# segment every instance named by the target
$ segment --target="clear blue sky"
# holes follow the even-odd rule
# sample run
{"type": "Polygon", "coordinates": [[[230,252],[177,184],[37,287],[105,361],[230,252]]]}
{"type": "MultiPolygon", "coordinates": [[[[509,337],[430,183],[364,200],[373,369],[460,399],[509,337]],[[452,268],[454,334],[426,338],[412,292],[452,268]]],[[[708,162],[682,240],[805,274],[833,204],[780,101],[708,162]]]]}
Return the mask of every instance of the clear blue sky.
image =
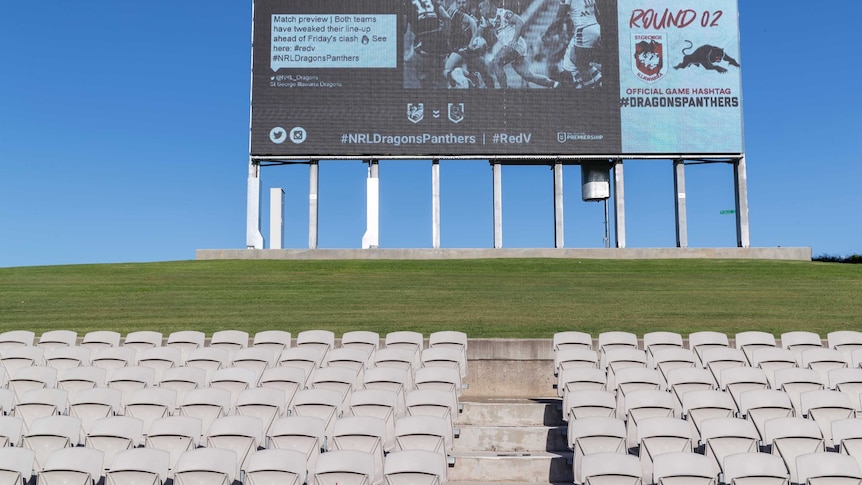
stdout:
{"type": "MultiPolygon", "coordinates": [[[[194,259],[195,249],[245,248],[251,10],[251,0],[152,0],[141,2],[97,0],[4,2],[0,10],[0,222],[0,267],[194,259]]],[[[740,0],[744,116],[752,247],[809,246],[815,255],[862,253],[862,124],[860,120],[862,67],[857,58],[862,1],[843,1],[812,7],[811,2],[740,0]]],[[[431,161],[381,161],[380,246],[386,248],[431,246],[431,161]]],[[[493,247],[491,167],[484,161],[442,161],[442,247],[493,247]]],[[[675,246],[672,166],[669,161],[626,161],[627,246],[632,247],[671,247],[675,246]]],[[[503,243],[505,247],[553,247],[552,173],[548,167],[506,167],[503,171],[503,243]]],[[[366,165],[358,161],[321,162],[319,248],[359,248],[364,230],[366,165]]],[[[735,246],[735,218],[720,211],[733,208],[732,168],[728,165],[686,167],[689,247],[735,246]]],[[[286,192],[285,248],[307,248],[308,167],[296,166],[264,168],[262,176],[262,232],[267,238],[269,187],[283,187],[286,192]]],[[[603,205],[580,200],[580,172],[568,166],[564,173],[566,247],[603,247],[603,205]]]]}

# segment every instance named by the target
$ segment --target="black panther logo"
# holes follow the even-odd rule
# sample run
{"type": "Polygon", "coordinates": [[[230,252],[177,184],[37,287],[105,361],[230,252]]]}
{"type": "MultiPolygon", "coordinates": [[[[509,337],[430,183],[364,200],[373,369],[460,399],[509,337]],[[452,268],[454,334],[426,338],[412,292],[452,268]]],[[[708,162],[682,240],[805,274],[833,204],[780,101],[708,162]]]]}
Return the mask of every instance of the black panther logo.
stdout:
{"type": "Polygon", "coordinates": [[[674,67],[676,69],[686,68],[692,65],[701,66],[708,70],[714,70],[724,74],[728,70],[721,66],[717,65],[717,63],[725,61],[730,65],[740,67],[739,63],[734,59],[726,54],[723,48],[710,45],[702,45],[689,54],[686,52],[693,47],[692,41],[685,41],[690,45],[681,51],[684,56],[682,62],[674,67]]]}

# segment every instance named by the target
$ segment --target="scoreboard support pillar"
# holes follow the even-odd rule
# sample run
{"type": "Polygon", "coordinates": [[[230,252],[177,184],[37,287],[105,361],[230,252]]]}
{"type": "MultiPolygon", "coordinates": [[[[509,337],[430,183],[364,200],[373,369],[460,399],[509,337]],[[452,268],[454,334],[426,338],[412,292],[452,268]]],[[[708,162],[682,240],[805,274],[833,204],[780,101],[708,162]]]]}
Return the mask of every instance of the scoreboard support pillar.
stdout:
{"type": "Polygon", "coordinates": [[[281,188],[270,188],[270,223],[269,227],[270,231],[270,249],[283,249],[284,223],[283,213],[284,211],[284,190],[281,188]]]}
{"type": "Polygon", "coordinates": [[[493,184],[493,215],[494,237],[494,249],[503,248],[502,229],[502,164],[495,160],[492,162],[493,184]]]}
{"type": "Polygon", "coordinates": [[[737,246],[743,248],[750,248],[750,240],[749,215],[747,196],[747,180],[745,155],[736,160],[734,164],[734,184],[737,233],[737,246]]]}
{"type": "Polygon", "coordinates": [[[564,248],[564,219],[563,190],[563,166],[561,162],[556,162],[553,167],[554,193],[554,224],[555,248],[564,248]]]}
{"type": "Polygon", "coordinates": [[[623,163],[622,159],[618,159],[613,162],[613,192],[615,236],[615,248],[626,248],[625,218],[624,187],[624,176],[623,163]]]}
{"type": "Polygon", "coordinates": [[[362,238],[362,249],[379,248],[379,162],[376,160],[370,160],[368,170],[366,204],[366,231],[362,238]]]}
{"type": "Polygon", "coordinates": [[[441,227],[440,210],[440,173],[439,160],[432,160],[432,249],[440,249],[440,231],[441,227]]]}
{"type": "Polygon", "coordinates": [[[309,249],[318,249],[318,213],[319,169],[318,160],[311,160],[309,164],[309,217],[308,240],[308,245],[309,249]]]}
{"type": "Polygon", "coordinates": [[[687,229],[686,206],[685,178],[684,169],[685,165],[684,160],[679,159],[673,161],[674,175],[675,205],[676,235],[676,243],[679,248],[687,248],[687,229]]]}
{"type": "Polygon", "coordinates": [[[260,175],[260,162],[249,159],[249,166],[247,192],[247,214],[246,245],[247,249],[264,249],[264,244],[263,236],[260,231],[261,220],[260,175]]]}

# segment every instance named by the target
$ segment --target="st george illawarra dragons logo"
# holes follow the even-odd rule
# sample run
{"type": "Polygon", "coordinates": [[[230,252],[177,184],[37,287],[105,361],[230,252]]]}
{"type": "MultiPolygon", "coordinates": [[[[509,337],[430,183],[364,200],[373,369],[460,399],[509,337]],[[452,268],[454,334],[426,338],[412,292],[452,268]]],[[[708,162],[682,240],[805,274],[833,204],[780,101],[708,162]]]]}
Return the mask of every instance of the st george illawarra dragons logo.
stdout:
{"type": "Polygon", "coordinates": [[[651,33],[649,34],[632,34],[632,49],[634,60],[632,64],[634,75],[646,83],[653,83],[663,78],[667,72],[667,66],[665,59],[666,33],[651,33]]]}

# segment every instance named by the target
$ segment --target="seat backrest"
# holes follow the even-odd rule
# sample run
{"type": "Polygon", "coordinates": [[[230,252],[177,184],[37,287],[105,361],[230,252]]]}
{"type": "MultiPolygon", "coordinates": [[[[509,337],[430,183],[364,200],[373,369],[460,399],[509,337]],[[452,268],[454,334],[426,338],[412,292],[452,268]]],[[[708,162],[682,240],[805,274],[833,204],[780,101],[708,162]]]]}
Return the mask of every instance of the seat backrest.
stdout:
{"type": "Polygon", "coordinates": [[[268,348],[273,351],[277,357],[283,350],[291,346],[292,335],[291,332],[280,330],[264,330],[256,333],[253,338],[252,345],[254,347],[268,348]]]}
{"type": "Polygon", "coordinates": [[[307,480],[306,457],[304,453],[295,450],[279,449],[266,449],[256,451],[249,456],[246,468],[246,477],[249,485],[262,485],[276,483],[288,485],[303,485],[307,480]]]}
{"type": "Polygon", "coordinates": [[[34,472],[35,456],[35,452],[29,449],[18,447],[0,447],[0,461],[3,465],[0,468],[0,476],[4,481],[4,483],[14,484],[29,483],[34,472]],[[9,480],[5,481],[8,476],[9,480]]]}
{"type": "Polygon", "coordinates": [[[592,349],[592,336],[588,333],[577,331],[562,331],[554,333],[552,341],[552,350],[555,352],[570,348],[592,349]]]}
{"type": "Polygon", "coordinates": [[[57,483],[75,483],[75,477],[88,476],[87,484],[95,484],[102,476],[104,453],[99,450],[87,448],[71,447],[52,451],[47,457],[44,467],[39,473],[39,482],[55,483],[49,477],[56,476],[57,483]]]}
{"type": "Polygon", "coordinates": [[[772,483],[789,485],[789,474],[783,460],[779,456],[766,453],[737,453],[725,457],[722,466],[725,483],[772,483]],[[766,482],[770,477],[773,481],[766,482]],[[756,478],[762,481],[755,482],[756,478]]]}
{"type": "Polygon", "coordinates": [[[150,482],[156,485],[166,482],[171,464],[170,452],[154,448],[135,448],[118,452],[114,455],[111,468],[106,474],[106,483],[112,484],[137,483],[134,479],[143,474],[156,478],[150,482]]]}
{"type": "Polygon", "coordinates": [[[106,331],[92,331],[85,334],[82,339],[81,346],[90,348],[94,350],[98,348],[107,347],[116,347],[120,345],[121,336],[119,332],[113,331],[106,331]]]}
{"type": "Polygon", "coordinates": [[[447,481],[447,465],[445,456],[440,454],[425,450],[403,450],[393,452],[387,455],[384,464],[384,475],[388,484],[393,485],[405,485],[413,483],[425,483],[441,485],[447,481]]]}
{"type": "Polygon", "coordinates": [[[710,458],[696,453],[684,452],[671,452],[658,455],[653,458],[653,482],[659,485],[663,485],[663,479],[677,477],[685,479],[686,483],[697,484],[717,484],[718,469],[710,458]]]}
{"type": "Polygon", "coordinates": [[[234,481],[237,467],[237,456],[235,451],[218,448],[198,448],[181,453],[174,469],[174,480],[177,485],[188,485],[200,483],[202,479],[218,477],[216,482],[207,480],[203,483],[221,483],[229,485],[234,481]]]}
{"type": "Polygon", "coordinates": [[[341,346],[345,348],[352,348],[362,350],[367,354],[369,361],[372,361],[373,355],[380,346],[380,336],[378,332],[364,331],[348,331],[343,334],[341,340],[341,346]]]}
{"type": "Polygon", "coordinates": [[[337,483],[345,485],[365,485],[373,483],[375,475],[375,457],[370,453],[353,450],[333,450],[319,455],[314,475],[317,483],[337,483]]]}
{"type": "Polygon", "coordinates": [[[798,482],[812,485],[845,483],[852,484],[862,482],[862,472],[856,460],[848,455],[838,453],[817,452],[798,455],[796,459],[796,466],[798,482]]]}

